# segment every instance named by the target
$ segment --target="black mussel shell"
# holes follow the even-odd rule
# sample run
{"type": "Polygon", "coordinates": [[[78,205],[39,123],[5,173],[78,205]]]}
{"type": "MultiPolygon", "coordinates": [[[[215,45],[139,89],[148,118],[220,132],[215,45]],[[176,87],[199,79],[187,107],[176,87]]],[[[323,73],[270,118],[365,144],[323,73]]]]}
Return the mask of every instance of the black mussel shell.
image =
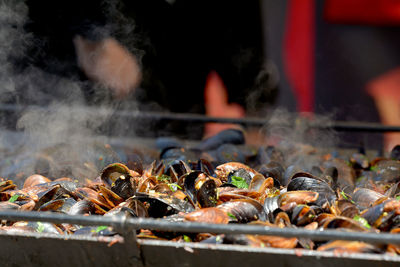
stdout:
{"type": "Polygon", "coordinates": [[[390,158],[394,160],[400,160],[400,145],[396,145],[392,150],[390,153],[390,158]]]}
{"type": "Polygon", "coordinates": [[[365,154],[359,153],[355,153],[350,157],[350,161],[352,164],[354,169],[368,169],[369,167],[369,161],[365,154]]]}
{"type": "Polygon", "coordinates": [[[213,207],[216,206],[217,202],[217,187],[215,181],[211,179],[209,179],[203,182],[201,186],[197,191],[196,197],[199,204],[201,208],[209,207],[213,207]]]}
{"type": "Polygon", "coordinates": [[[314,178],[306,177],[297,177],[293,179],[292,179],[288,185],[287,188],[288,191],[298,191],[300,190],[311,191],[319,193],[319,196],[316,202],[317,206],[321,206],[328,201],[330,203],[336,199],[336,195],[335,193],[326,182],[314,178]]]}
{"type": "Polygon", "coordinates": [[[335,204],[339,212],[339,215],[344,217],[353,218],[360,213],[359,210],[355,204],[349,200],[343,199],[339,200],[335,203],[335,204]]]}
{"type": "Polygon", "coordinates": [[[141,201],[145,206],[147,210],[149,217],[156,218],[161,218],[165,216],[169,216],[181,212],[190,212],[194,210],[193,206],[187,201],[171,197],[166,198],[160,197],[153,197],[142,193],[136,195],[133,199],[141,201]]]}
{"type": "Polygon", "coordinates": [[[263,206],[258,202],[254,200],[250,199],[235,199],[221,204],[216,207],[228,213],[233,215],[239,223],[245,223],[257,220],[266,221],[266,215],[263,206]]]}
{"type": "Polygon", "coordinates": [[[77,202],[70,207],[67,213],[70,215],[93,214],[104,214],[105,212],[103,209],[94,203],[88,200],[81,200],[77,202]]]}
{"type": "Polygon", "coordinates": [[[212,176],[215,174],[213,164],[211,164],[208,160],[204,159],[200,159],[196,162],[192,162],[191,164],[191,168],[192,170],[196,170],[204,173],[208,175],[208,176],[212,176]]]}
{"type": "Polygon", "coordinates": [[[288,185],[292,178],[296,173],[300,173],[304,171],[299,167],[295,165],[291,165],[289,166],[288,166],[283,174],[282,181],[281,180],[281,185],[286,186],[288,185]]]}
{"type": "Polygon", "coordinates": [[[207,207],[214,207],[217,202],[217,187],[215,181],[207,177],[206,175],[199,171],[194,171],[188,174],[187,174],[184,180],[184,188],[186,193],[193,203],[198,205],[202,208],[207,207]]]}
{"type": "Polygon", "coordinates": [[[126,177],[122,176],[119,178],[112,184],[111,189],[111,190],[119,196],[124,199],[127,199],[135,194],[135,184],[132,177],[126,177]]]}
{"type": "Polygon", "coordinates": [[[374,179],[377,181],[381,181],[387,183],[395,182],[393,183],[395,183],[400,181],[400,161],[394,160],[382,160],[378,162],[377,162],[375,166],[374,165],[375,173],[376,175],[374,179]]]}
{"type": "Polygon", "coordinates": [[[398,182],[394,184],[385,192],[385,196],[392,197],[394,197],[400,193],[400,182],[398,182]]]}
{"type": "Polygon", "coordinates": [[[297,205],[293,210],[291,216],[291,220],[292,224],[299,226],[303,226],[312,222],[314,219],[316,215],[313,209],[306,205],[297,205]]]}
{"type": "Polygon", "coordinates": [[[196,191],[196,180],[201,173],[200,171],[193,171],[189,173],[188,173],[181,177],[180,181],[181,180],[183,179],[183,186],[186,193],[194,202],[197,202],[196,191]]]}
{"type": "Polygon", "coordinates": [[[181,160],[174,160],[167,165],[164,173],[174,178],[178,179],[183,175],[184,175],[190,172],[191,170],[190,166],[183,161],[181,160]]]}
{"type": "Polygon", "coordinates": [[[266,198],[263,206],[264,207],[264,211],[270,223],[273,223],[275,220],[275,211],[279,209],[280,207],[279,201],[279,197],[277,196],[274,197],[266,198]]]}
{"type": "Polygon", "coordinates": [[[245,138],[243,132],[243,131],[236,129],[226,129],[228,130],[224,130],[213,136],[203,140],[202,141],[198,146],[197,148],[201,150],[202,151],[212,150],[216,149],[222,145],[225,144],[244,144],[245,142],[245,138]]]}
{"type": "Polygon", "coordinates": [[[181,141],[176,138],[172,137],[158,137],[155,144],[157,148],[161,151],[171,148],[180,148],[184,147],[183,143],[181,141]]]}
{"type": "Polygon", "coordinates": [[[341,228],[349,230],[358,231],[368,231],[368,228],[367,228],[360,223],[352,219],[345,217],[337,216],[328,221],[324,223],[323,227],[326,229],[336,229],[341,228]]]}
{"type": "Polygon", "coordinates": [[[257,171],[266,177],[266,178],[271,177],[274,179],[274,186],[277,187],[278,187],[284,183],[283,177],[284,171],[284,170],[281,164],[277,162],[273,161],[272,161],[267,164],[262,164],[264,165],[259,166],[257,171]]]}
{"type": "Polygon", "coordinates": [[[120,177],[124,177],[124,179],[128,179],[132,176],[130,174],[131,172],[128,167],[123,164],[119,163],[113,163],[104,168],[101,174],[101,179],[107,186],[111,188],[116,180],[120,178],[120,177]]]}
{"type": "Polygon", "coordinates": [[[370,207],[374,202],[383,197],[385,196],[383,195],[370,189],[364,188],[358,188],[352,195],[352,199],[359,208],[361,210],[363,210],[370,207]]]}
{"type": "Polygon", "coordinates": [[[216,151],[216,159],[218,163],[218,165],[229,162],[239,162],[244,163],[246,159],[244,155],[241,150],[237,146],[230,144],[222,144],[216,151]]]}

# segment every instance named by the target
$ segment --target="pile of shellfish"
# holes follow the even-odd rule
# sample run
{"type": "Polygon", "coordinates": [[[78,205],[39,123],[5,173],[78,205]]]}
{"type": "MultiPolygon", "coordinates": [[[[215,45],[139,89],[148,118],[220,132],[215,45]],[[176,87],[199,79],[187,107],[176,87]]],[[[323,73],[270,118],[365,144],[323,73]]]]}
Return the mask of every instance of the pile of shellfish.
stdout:
{"type": "MultiPolygon", "coordinates": [[[[236,223],[261,225],[284,228],[303,228],[313,230],[336,229],[340,231],[375,232],[389,232],[395,234],[400,233],[400,146],[395,147],[388,157],[367,158],[364,153],[354,153],[349,156],[339,156],[334,153],[318,154],[313,149],[294,151],[289,154],[281,151],[279,147],[267,146],[249,149],[245,147],[243,133],[237,130],[227,130],[215,136],[205,140],[195,147],[187,148],[174,139],[162,138],[156,141],[160,152],[158,158],[147,164],[137,155],[127,162],[110,164],[101,170],[95,180],[82,177],[47,177],[37,174],[27,177],[19,188],[11,179],[2,179],[0,183],[0,210],[17,210],[65,213],[71,215],[94,215],[156,218],[178,223],[186,221],[220,224],[236,223]],[[293,154],[302,159],[313,158],[313,164],[302,164],[302,160],[293,160],[293,154]]],[[[324,242],[301,238],[290,238],[254,235],[219,235],[208,233],[173,233],[141,229],[137,234],[138,238],[170,240],[178,242],[202,242],[218,244],[238,244],[259,247],[298,248],[331,251],[382,253],[400,253],[400,245],[376,245],[355,241],[334,241],[324,242]]],[[[111,227],[84,227],[77,225],[16,221],[18,222],[2,221],[0,231],[17,232],[41,232],[65,235],[119,235],[111,227]]]]}

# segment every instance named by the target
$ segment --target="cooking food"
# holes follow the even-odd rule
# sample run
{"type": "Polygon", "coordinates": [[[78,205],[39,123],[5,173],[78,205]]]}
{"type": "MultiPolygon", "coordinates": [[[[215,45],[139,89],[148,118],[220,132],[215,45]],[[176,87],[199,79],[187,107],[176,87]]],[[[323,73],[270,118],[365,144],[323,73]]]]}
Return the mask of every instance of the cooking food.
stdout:
{"type": "MultiPolygon", "coordinates": [[[[145,164],[139,155],[132,157],[126,163],[111,163],[101,171],[96,179],[83,179],[86,177],[62,177],[55,179],[37,174],[27,177],[19,188],[11,179],[3,179],[0,183],[0,210],[15,210],[57,212],[73,215],[94,215],[156,218],[173,222],[201,222],[217,224],[226,224],[230,223],[260,225],[283,228],[302,228],[313,230],[335,229],[339,231],[376,232],[400,233],[400,146],[395,147],[389,157],[369,159],[363,153],[355,153],[348,157],[317,153],[313,148],[295,147],[282,149],[278,147],[261,147],[256,150],[243,146],[244,141],[243,134],[237,130],[228,130],[203,141],[198,147],[186,148],[178,140],[163,138],[158,140],[157,145],[161,151],[158,158],[150,164],[145,164]]],[[[168,240],[179,242],[199,242],[249,245],[258,247],[297,248],[343,252],[400,253],[400,245],[377,245],[354,241],[335,241],[323,242],[303,238],[254,235],[219,235],[208,233],[183,233],[156,231],[142,229],[137,232],[137,237],[168,240]]],[[[70,235],[117,235],[116,230],[109,227],[84,227],[77,225],[14,221],[3,221],[0,231],[26,231],[70,235]]]]}

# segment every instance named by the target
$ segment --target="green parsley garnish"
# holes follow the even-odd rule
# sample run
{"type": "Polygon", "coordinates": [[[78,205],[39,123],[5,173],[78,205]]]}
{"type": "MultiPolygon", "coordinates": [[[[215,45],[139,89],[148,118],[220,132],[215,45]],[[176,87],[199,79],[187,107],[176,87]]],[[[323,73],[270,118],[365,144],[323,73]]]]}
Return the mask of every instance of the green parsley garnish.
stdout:
{"type": "Polygon", "coordinates": [[[371,227],[365,218],[362,217],[358,215],[354,216],[353,220],[354,220],[361,223],[363,226],[369,229],[371,228],[371,227]]]}
{"type": "Polygon", "coordinates": [[[231,214],[233,213],[227,212],[227,215],[233,219],[236,220],[238,219],[234,216],[236,215],[231,214]]]}
{"type": "Polygon", "coordinates": [[[100,233],[99,232],[108,228],[107,226],[98,226],[95,231],[96,233],[100,233]]]}
{"type": "Polygon", "coordinates": [[[398,196],[396,196],[396,200],[400,200],[400,195],[398,196]]]}
{"type": "Polygon", "coordinates": [[[179,189],[183,190],[182,189],[182,187],[177,184],[173,183],[172,183],[168,184],[168,185],[171,190],[172,191],[174,192],[178,190],[179,189]]]}
{"type": "Polygon", "coordinates": [[[38,228],[37,226],[37,230],[40,234],[41,233],[45,230],[44,224],[41,222],[37,222],[38,228]]]}
{"type": "Polygon", "coordinates": [[[376,166],[372,166],[371,165],[370,170],[376,172],[378,169],[379,168],[375,165],[376,166]]]}
{"type": "Polygon", "coordinates": [[[241,177],[237,176],[232,176],[231,179],[231,184],[235,185],[237,188],[248,189],[248,185],[246,181],[241,177]]]}
{"type": "Polygon", "coordinates": [[[13,203],[20,197],[18,196],[20,195],[16,194],[12,196],[8,201],[12,203],[13,203]]]}
{"type": "Polygon", "coordinates": [[[185,235],[183,235],[183,238],[185,242],[192,242],[191,238],[189,236],[185,235]]]}
{"type": "Polygon", "coordinates": [[[160,175],[156,177],[158,181],[167,183],[171,181],[171,177],[167,175],[163,174],[160,175]]]}

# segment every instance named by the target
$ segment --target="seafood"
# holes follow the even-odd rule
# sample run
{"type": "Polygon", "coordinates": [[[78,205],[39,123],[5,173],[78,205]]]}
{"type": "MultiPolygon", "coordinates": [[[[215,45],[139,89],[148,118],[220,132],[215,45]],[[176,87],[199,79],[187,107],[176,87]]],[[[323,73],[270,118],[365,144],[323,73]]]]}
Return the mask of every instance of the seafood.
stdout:
{"type": "MultiPolygon", "coordinates": [[[[335,229],[339,231],[376,232],[400,233],[400,146],[395,147],[389,158],[368,159],[363,153],[354,153],[345,159],[330,155],[313,155],[313,164],[304,165],[305,159],[293,160],[302,153],[296,152],[289,156],[278,147],[269,146],[251,150],[241,149],[244,142],[243,132],[236,130],[228,130],[201,142],[197,147],[187,147],[177,140],[165,138],[156,143],[160,150],[159,157],[143,162],[139,153],[132,154],[123,162],[114,162],[104,167],[93,180],[82,177],[47,177],[42,173],[28,176],[23,183],[1,178],[0,183],[0,210],[27,210],[65,213],[71,215],[101,215],[127,218],[131,217],[154,218],[176,223],[187,222],[222,224],[238,223],[283,228],[300,228],[322,231],[335,229]]],[[[182,242],[185,238],[195,242],[234,244],[242,244],[259,247],[296,248],[313,249],[321,251],[382,253],[387,252],[400,254],[399,245],[377,246],[356,241],[338,241],[325,242],[308,238],[288,238],[264,235],[217,235],[210,233],[178,233],[154,231],[139,229],[137,238],[157,238],[182,242]]],[[[118,235],[117,229],[106,227],[100,229],[75,225],[58,225],[3,221],[0,230],[13,232],[28,231],[61,234],[118,235]]]]}

